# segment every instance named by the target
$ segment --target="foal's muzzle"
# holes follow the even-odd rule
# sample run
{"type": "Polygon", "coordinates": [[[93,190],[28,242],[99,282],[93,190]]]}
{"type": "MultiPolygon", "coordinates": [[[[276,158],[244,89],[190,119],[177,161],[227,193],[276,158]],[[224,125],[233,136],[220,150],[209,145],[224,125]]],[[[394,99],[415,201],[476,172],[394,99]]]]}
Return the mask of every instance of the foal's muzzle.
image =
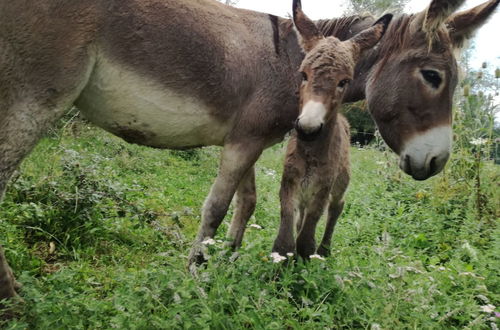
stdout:
{"type": "Polygon", "coordinates": [[[312,141],[316,140],[321,133],[321,132],[323,128],[323,124],[314,129],[305,130],[305,129],[301,127],[299,118],[295,123],[295,128],[297,132],[297,135],[300,140],[307,141],[312,141]]]}

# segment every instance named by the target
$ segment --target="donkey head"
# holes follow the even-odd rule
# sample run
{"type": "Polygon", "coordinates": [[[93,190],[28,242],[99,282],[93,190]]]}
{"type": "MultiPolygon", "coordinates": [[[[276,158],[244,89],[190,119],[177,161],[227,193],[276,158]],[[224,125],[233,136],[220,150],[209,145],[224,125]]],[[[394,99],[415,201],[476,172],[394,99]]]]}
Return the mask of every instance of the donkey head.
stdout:
{"type": "Polygon", "coordinates": [[[342,42],[334,37],[324,37],[313,22],[302,12],[300,0],[293,0],[293,21],[299,33],[301,45],[306,54],[300,68],[303,78],[303,82],[300,88],[300,114],[295,126],[300,138],[310,140],[318,136],[323,126],[329,119],[334,117],[338,108],[341,104],[344,94],[353,78],[355,65],[364,51],[373,47],[382,37],[393,15],[387,15],[383,17],[372,26],[347,41],[342,42]]]}
{"type": "Polygon", "coordinates": [[[450,155],[452,140],[452,106],[453,96],[457,83],[457,65],[454,53],[474,31],[482,25],[499,4],[500,0],[492,0],[470,10],[452,14],[464,1],[460,0],[433,0],[428,8],[423,12],[409,16],[405,15],[393,20],[384,37],[379,44],[377,61],[368,77],[366,92],[369,109],[384,139],[393,150],[400,155],[400,168],[415,179],[424,180],[440,172],[445,165],[450,155]]]}

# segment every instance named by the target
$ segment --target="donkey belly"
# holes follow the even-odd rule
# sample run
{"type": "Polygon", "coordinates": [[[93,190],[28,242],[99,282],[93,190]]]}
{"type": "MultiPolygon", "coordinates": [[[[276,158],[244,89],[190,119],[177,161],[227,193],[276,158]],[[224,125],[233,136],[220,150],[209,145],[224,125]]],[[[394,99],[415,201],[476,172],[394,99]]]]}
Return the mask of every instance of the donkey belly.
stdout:
{"type": "Polygon", "coordinates": [[[171,89],[162,87],[159,83],[145,76],[132,71],[124,66],[103,60],[98,63],[86,87],[77,101],[76,105],[88,120],[100,127],[122,138],[128,142],[159,148],[181,149],[211,145],[222,145],[225,137],[230,129],[230,120],[222,122],[211,115],[212,111],[209,106],[189,95],[183,95],[171,89]]]}

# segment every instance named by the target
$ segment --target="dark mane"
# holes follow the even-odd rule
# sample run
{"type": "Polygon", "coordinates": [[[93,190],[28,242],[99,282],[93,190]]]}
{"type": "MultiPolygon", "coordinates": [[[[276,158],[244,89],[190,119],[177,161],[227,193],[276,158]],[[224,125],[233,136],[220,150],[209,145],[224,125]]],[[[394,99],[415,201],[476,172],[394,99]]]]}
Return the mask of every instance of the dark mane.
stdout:
{"type": "Polygon", "coordinates": [[[343,41],[348,39],[362,30],[367,27],[374,22],[374,17],[371,15],[354,15],[350,16],[332,19],[324,19],[316,21],[315,23],[318,28],[323,35],[327,37],[330,36],[334,36],[343,41]]]}

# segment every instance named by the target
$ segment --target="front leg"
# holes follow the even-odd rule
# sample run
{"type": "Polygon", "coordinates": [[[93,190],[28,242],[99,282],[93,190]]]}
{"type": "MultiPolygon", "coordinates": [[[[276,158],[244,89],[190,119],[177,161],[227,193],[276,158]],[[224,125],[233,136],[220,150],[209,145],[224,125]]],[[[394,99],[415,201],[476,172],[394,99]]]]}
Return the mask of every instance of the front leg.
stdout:
{"type": "Polygon", "coordinates": [[[325,187],[320,190],[314,195],[312,200],[308,202],[305,211],[303,225],[297,237],[297,251],[298,255],[305,259],[307,259],[316,252],[316,246],[315,235],[317,224],[322,214],[328,197],[329,189],[325,187]]]}
{"type": "Polygon", "coordinates": [[[230,143],[224,146],[218,175],[203,206],[202,213],[202,221],[196,238],[190,253],[189,260],[189,265],[195,263],[199,264],[205,262],[203,241],[208,238],[213,238],[226,213],[237,188],[243,177],[249,170],[257,160],[263,149],[264,144],[255,141],[249,142],[244,143],[230,143]]]}
{"type": "Polygon", "coordinates": [[[256,203],[255,171],[254,166],[253,165],[247,172],[238,186],[235,198],[235,210],[227,236],[228,242],[228,246],[233,249],[240,248],[248,220],[252,215],[255,209],[256,203]]]}
{"type": "Polygon", "coordinates": [[[278,234],[275,240],[272,251],[278,253],[283,256],[295,252],[294,225],[295,197],[297,186],[296,178],[288,173],[285,168],[285,172],[282,179],[280,192],[281,214],[281,220],[278,234]]]}

